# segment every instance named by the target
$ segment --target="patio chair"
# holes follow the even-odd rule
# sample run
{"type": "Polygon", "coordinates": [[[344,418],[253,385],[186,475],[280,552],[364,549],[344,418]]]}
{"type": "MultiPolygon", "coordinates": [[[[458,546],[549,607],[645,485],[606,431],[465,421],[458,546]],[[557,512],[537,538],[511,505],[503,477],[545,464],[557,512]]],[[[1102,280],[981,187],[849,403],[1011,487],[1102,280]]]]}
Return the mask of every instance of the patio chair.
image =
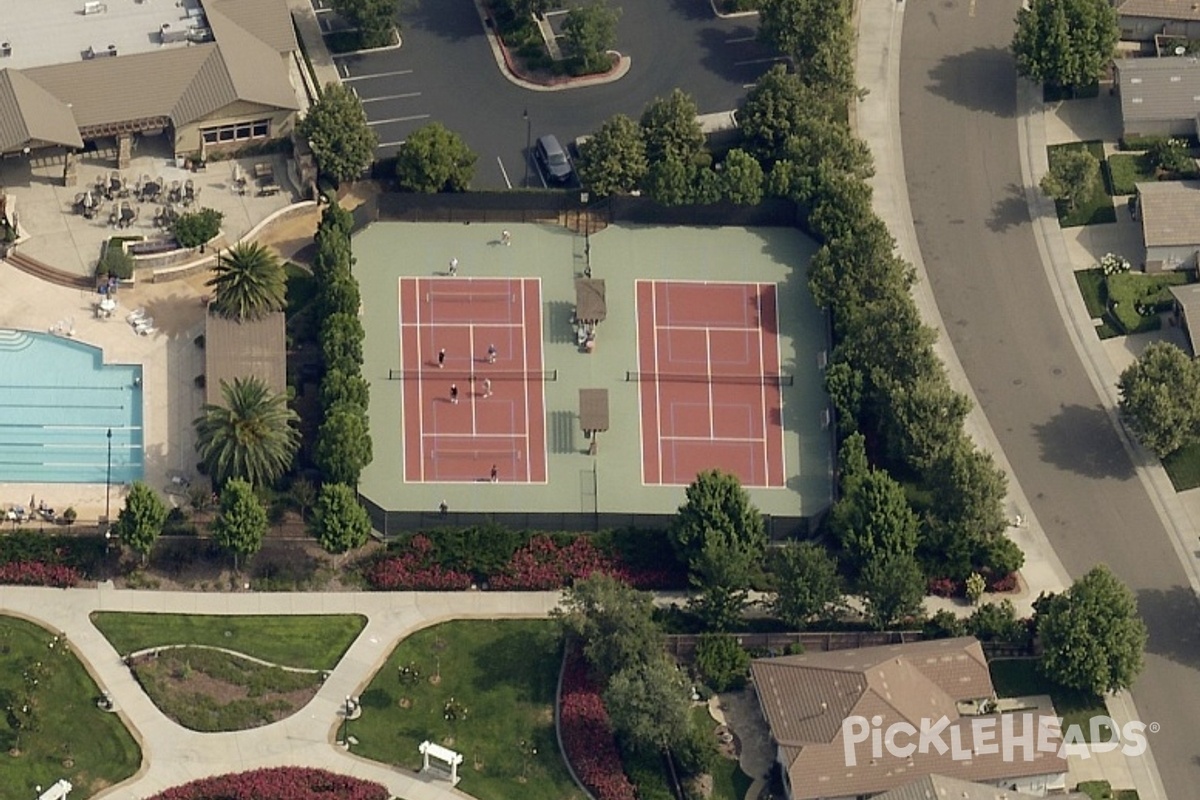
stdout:
{"type": "Polygon", "coordinates": [[[143,334],[145,329],[149,329],[153,327],[154,321],[152,317],[144,317],[138,322],[134,326],[138,333],[143,334]]]}
{"type": "Polygon", "coordinates": [[[149,336],[155,334],[158,330],[152,326],[147,326],[143,327],[139,326],[136,330],[137,333],[142,336],[149,336]]]}
{"type": "Polygon", "coordinates": [[[132,324],[137,324],[146,319],[146,311],[142,306],[135,309],[127,316],[127,320],[132,324]]]}

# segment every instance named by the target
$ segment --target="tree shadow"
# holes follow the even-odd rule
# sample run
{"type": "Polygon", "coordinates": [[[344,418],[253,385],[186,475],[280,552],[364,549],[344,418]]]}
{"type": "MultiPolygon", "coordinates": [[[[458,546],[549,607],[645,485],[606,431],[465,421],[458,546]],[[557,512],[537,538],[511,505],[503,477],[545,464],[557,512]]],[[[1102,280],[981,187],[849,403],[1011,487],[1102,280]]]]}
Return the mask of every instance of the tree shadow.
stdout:
{"type": "Polygon", "coordinates": [[[1016,105],[1015,74],[1012,58],[1007,50],[997,47],[987,47],[947,56],[929,71],[928,88],[935,94],[957,105],[973,111],[986,112],[1005,119],[1015,116],[1016,105]]]}
{"type": "Polygon", "coordinates": [[[986,221],[989,229],[997,233],[1004,233],[1010,229],[1029,222],[1028,205],[1023,188],[1014,183],[1010,183],[1005,189],[1006,195],[993,205],[991,217],[986,221]]]}
{"type": "Polygon", "coordinates": [[[1034,432],[1040,444],[1043,460],[1061,469],[1092,478],[1107,478],[1128,479],[1134,476],[1133,466],[1111,424],[1110,418],[1101,407],[1063,406],[1058,414],[1044,423],[1034,426],[1034,432]]]}
{"type": "Polygon", "coordinates": [[[1149,636],[1146,651],[1187,667],[1200,668],[1200,633],[1194,624],[1181,624],[1181,621],[1200,619],[1200,601],[1189,587],[1176,585],[1167,590],[1143,589],[1137,592],[1138,612],[1147,625],[1149,636]]]}
{"type": "Polygon", "coordinates": [[[559,651],[554,645],[558,638],[558,627],[547,625],[532,632],[527,626],[508,627],[505,632],[484,647],[476,647],[477,672],[473,688],[482,693],[490,692],[502,686],[512,690],[517,700],[531,701],[545,694],[548,680],[551,686],[557,679],[559,664],[559,651]],[[550,652],[547,658],[541,657],[550,652]]]}

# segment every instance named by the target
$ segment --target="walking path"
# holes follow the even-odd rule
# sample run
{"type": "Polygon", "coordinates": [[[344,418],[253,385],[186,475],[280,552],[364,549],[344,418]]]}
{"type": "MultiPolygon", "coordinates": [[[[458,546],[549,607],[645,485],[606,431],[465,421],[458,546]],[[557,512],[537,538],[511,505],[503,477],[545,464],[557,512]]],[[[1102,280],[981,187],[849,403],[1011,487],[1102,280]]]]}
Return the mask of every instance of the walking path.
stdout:
{"type": "MultiPolygon", "coordinates": [[[[967,432],[980,447],[991,453],[1008,478],[1010,517],[1021,518],[1021,525],[1008,531],[1026,555],[1022,576],[1027,585],[1021,596],[1021,612],[1043,591],[1060,592],[1070,584],[1070,578],[1047,539],[976,398],[944,326],[924,269],[909,203],[902,148],[899,109],[900,50],[905,4],[889,0],[858,0],[857,82],[869,91],[853,112],[856,133],[869,144],[877,171],[871,181],[875,211],[887,224],[901,256],[914,266],[919,279],[912,293],[925,323],[939,331],[935,349],[946,366],[954,388],[970,397],[973,407],[966,421],[967,432]]],[[[1029,85],[1021,83],[1018,104],[1023,172],[1038,241],[1050,272],[1056,248],[1066,258],[1061,231],[1055,222],[1051,231],[1047,225],[1046,200],[1037,190],[1034,178],[1037,153],[1045,161],[1045,126],[1040,112],[1035,114],[1029,85]]],[[[1151,751],[1138,758],[1126,758],[1115,752],[1084,760],[1071,759],[1071,781],[1104,779],[1115,788],[1136,788],[1141,800],[1167,800],[1151,751]]],[[[1064,317],[1102,397],[1111,398],[1116,375],[1106,375],[1092,348],[1080,344],[1076,326],[1082,323],[1078,315],[1064,311],[1064,317]]],[[[1109,713],[1119,725],[1139,717],[1128,692],[1107,698],[1109,713]]],[[[1051,275],[1051,284],[1062,308],[1063,292],[1059,282],[1051,275]]],[[[1081,320],[1090,331],[1092,325],[1085,312],[1081,320]]],[[[1163,511],[1162,496],[1150,495],[1163,511]]],[[[1145,469],[1138,469],[1143,481],[1150,481],[1145,469]]],[[[1200,586],[1190,570],[1194,588],[1200,586]]],[[[1090,344],[1099,342],[1092,333],[1090,344]]],[[[1051,205],[1049,219],[1055,219],[1051,205]]]]}
{"type": "Polygon", "coordinates": [[[144,798],[188,781],[220,774],[274,766],[310,766],[379,782],[394,795],[409,800],[459,800],[470,797],[444,782],[357,757],[335,746],[334,739],[346,696],[359,696],[399,640],[426,626],[452,619],[543,618],[559,603],[559,593],[299,593],[231,594],[118,590],[105,583],[96,588],[64,590],[0,586],[0,609],[33,620],[63,633],[103,691],[109,692],[119,713],[143,749],[142,769],[128,781],[104,791],[95,797],[144,798]],[[197,614],[274,615],[297,614],[362,614],[369,622],[313,698],[301,711],[285,719],[262,728],[228,733],[202,733],[186,730],[166,717],[143,692],[117,652],[88,619],[95,610],[197,614]]]}

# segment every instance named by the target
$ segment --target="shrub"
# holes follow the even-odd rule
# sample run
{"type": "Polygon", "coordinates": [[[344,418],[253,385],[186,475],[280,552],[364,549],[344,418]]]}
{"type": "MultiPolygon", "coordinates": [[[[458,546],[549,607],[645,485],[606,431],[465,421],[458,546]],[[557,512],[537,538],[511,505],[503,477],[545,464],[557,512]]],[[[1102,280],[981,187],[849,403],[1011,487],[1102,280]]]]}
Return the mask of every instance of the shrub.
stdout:
{"type": "Polygon", "coordinates": [[[493,588],[503,590],[550,590],[564,587],[597,573],[619,576],[620,571],[612,559],[600,552],[588,538],[578,537],[565,546],[560,548],[550,537],[536,536],[514,554],[499,575],[494,576],[489,583],[493,588]]]}
{"type": "Polygon", "coordinates": [[[96,274],[114,276],[119,279],[126,280],[132,277],[134,268],[134,260],[125,250],[122,244],[122,240],[115,238],[108,240],[105,244],[104,252],[97,266],[96,274]]]}
{"type": "Polygon", "coordinates": [[[933,617],[927,620],[923,626],[922,631],[925,637],[929,639],[952,638],[966,635],[966,624],[950,610],[942,609],[935,613],[933,617]]]}
{"type": "Polygon", "coordinates": [[[1129,272],[1131,268],[1131,264],[1128,260],[1121,256],[1110,252],[1105,254],[1100,260],[1098,265],[1102,270],[1105,276],[1110,276],[1118,273],[1129,272]]]}
{"type": "Polygon", "coordinates": [[[721,634],[704,634],[699,642],[696,653],[696,665],[707,684],[717,692],[743,688],[749,673],[750,655],[738,643],[735,637],[721,634]]]}
{"type": "Polygon", "coordinates": [[[928,583],[928,593],[934,596],[950,598],[962,595],[963,588],[959,581],[952,578],[933,578],[928,583]]]}
{"type": "Polygon", "coordinates": [[[589,677],[587,664],[581,652],[576,649],[569,654],[563,677],[560,701],[560,731],[565,754],[579,780],[600,800],[637,800],[635,790],[623,770],[619,752],[608,715],[598,687],[589,677]]]}
{"type": "Polygon", "coordinates": [[[82,578],[74,568],[59,564],[49,564],[39,561],[18,561],[0,565],[0,584],[32,586],[44,586],[58,588],[67,588],[76,586],[82,578]]]}
{"type": "Polygon", "coordinates": [[[223,219],[223,213],[210,208],[203,208],[195,212],[190,212],[180,215],[173,225],[172,231],[179,245],[185,248],[191,248],[200,246],[208,242],[220,233],[220,226],[223,219]]]}
{"type": "Polygon", "coordinates": [[[244,797],[259,800],[364,800],[388,800],[390,793],[383,785],[361,779],[337,774],[318,769],[295,767],[281,767],[230,774],[197,780],[165,791],[153,796],[150,800],[239,800],[244,797]]]}
{"type": "Polygon", "coordinates": [[[1027,626],[1017,618],[1015,609],[1011,601],[1006,600],[999,604],[989,603],[979,607],[966,622],[966,629],[968,633],[985,642],[992,641],[1019,643],[1026,639],[1027,626]]]}
{"type": "Polygon", "coordinates": [[[397,556],[387,556],[377,559],[364,570],[364,577],[372,588],[385,591],[406,590],[424,590],[439,591],[468,589],[472,583],[472,577],[468,574],[444,568],[433,562],[433,545],[427,537],[419,535],[409,540],[407,553],[397,556]]]}

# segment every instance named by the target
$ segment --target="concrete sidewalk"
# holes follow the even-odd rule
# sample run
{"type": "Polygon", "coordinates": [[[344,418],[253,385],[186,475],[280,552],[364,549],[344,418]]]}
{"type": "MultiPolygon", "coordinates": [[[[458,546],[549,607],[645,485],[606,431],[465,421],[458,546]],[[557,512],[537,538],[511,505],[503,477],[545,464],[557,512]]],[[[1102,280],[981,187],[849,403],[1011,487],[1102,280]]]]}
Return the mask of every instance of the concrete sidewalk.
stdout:
{"type": "Polygon", "coordinates": [[[61,631],[101,688],[111,694],[120,715],[143,749],[142,767],[134,777],[95,796],[121,798],[146,797],[198,778],[265,767],[290,765],[316,767],[379,782],[394,795],[409,800],[461,800],[468,797],[445,782],[356,757],[335,746],[334,739],[345,697],[360,695],[398,641],[421,628],[450,619],[543,618],[559,604],[559,593],[298,593],[234,594],[128,591],[101,584],[99,588],[66,590],[0,586],[0,609],[61,631]],[[116,651],[88,620],[95,610],[205,614],[363,614],[369,622],[313,698],[302,710],[285,719],[261,728],[229,733],[202,733],[186,730],[167,718],[146,696],[116,651]]]}
{"type": "MultiPolygon", "coordinates": [[[[979,447],[991,453],[1009,480],[1009,517],[1017,523],[1007,533],[1025,553],[1020,611],[1029,611],[1029,604],[1043,591],[1060,592],[1070,584],[1069,576],[1044,534],[972,390],[951,343],[926,276],[909,205],[902,146],[899,109],[900,52],[905,4],[889,0],[858,0],[857,82],[868,91],[851,116],[857,134],[869,144],[877,170],[871,182],[875,212],[884,220],[897,243],[898,254],[912,264],[919,278],[913,293],[924,322],[939,331],[935,350],[946,366],[953,387],[972,399],[972,410],[966,420],[966,430],[979,447]]],[[[1167,800],[1151,752],[1133,759],[1114,752],[1083,760],[1071,758],[1073,780],[1106,779],[1116,788],[1136,788],[1141,800],[1167,800]]],[[[1031,115],[1030,88],[1022,83],[1018,105],[1021,116],[1022,162],[1038,152],[1045,161],[1045,130],[1039,116],[1031,115]]],[[[1127,692],[1108,700],[1109,715],[1120,725],[1139,716],[1127,692]]],[[[1025,174],[1027,200],[1042,213],[1034,214],[1035,226],[1045,222],[1045,198],[1041,198],[1032,175],[1025,174]],[[1039,197],[1043,205],[1033,205],[1039,197]]],[[[1089,330],[1092,326],[1084,309],[1082,319],[1075,308],[1067,319],[1075,339],[1080,325],[1089,330]]],[[[1039,227],[1039,247],[1054,239],[1039,227]]],[[[1090,359],[1104,354],[1098,347],[1087,353],[1090,359]]],[[[1052,278],[1057,297],[1061,295],[1061,284],[1052,278]]],[[[1056,245],[1065,252],[1061,230],[1056,245]]],[[[1082,309],[1082,300],[1075,291],[1076,304],[1082,309]]],[[[1049,266],[1056,262],[1051,258],[1042,258],[1049,266]]]]}

